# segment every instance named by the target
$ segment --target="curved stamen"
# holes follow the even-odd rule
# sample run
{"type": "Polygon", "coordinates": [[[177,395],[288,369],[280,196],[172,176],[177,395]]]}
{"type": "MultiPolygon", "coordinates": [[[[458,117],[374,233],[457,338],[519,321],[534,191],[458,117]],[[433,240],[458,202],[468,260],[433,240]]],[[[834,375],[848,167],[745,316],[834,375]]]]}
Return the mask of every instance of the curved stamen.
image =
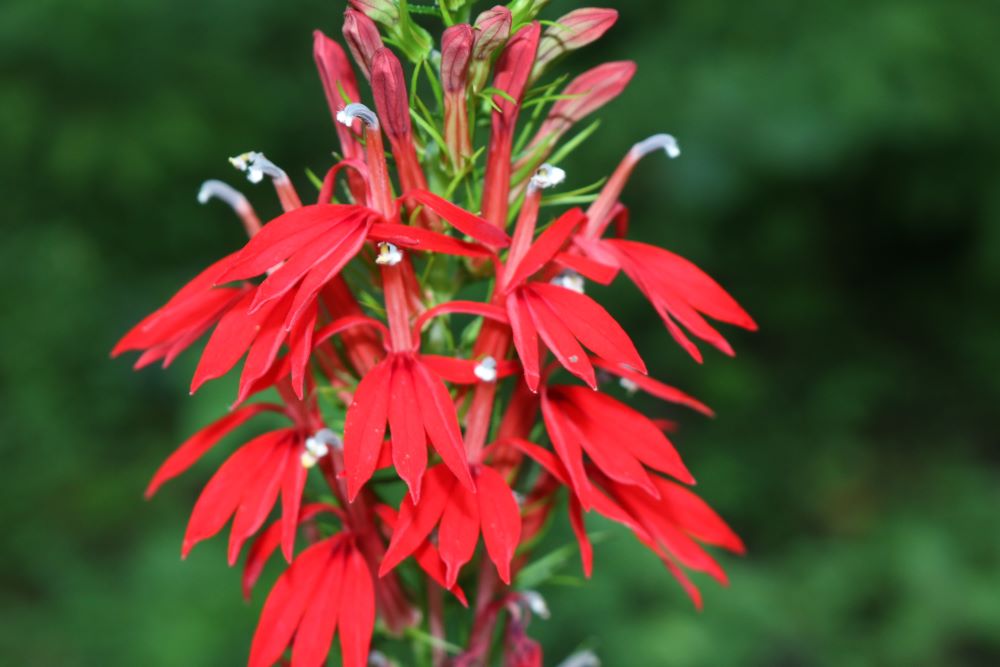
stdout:
{"type": "Polygon", "coordinates": [[[360,119],[366,124],[369,129],[378,130],[380,126],[377,115],[371,109],[365,105],[360,103],[352,103],[337,112],[337,121],[350,127],[356,119],[360,119]]]}
{"type": "Polygon", "coordinates": [[[668,157],[672,159],[679,157],[681,153],[679,146],[675,138],[669,134],[656,134],[634,145],[630,152],[638,159],[658,150],[664,150],[668,157]]]}
{"type": "Polygon", "coordinates": [[[240,218],[249,237],[253,237],[261,229],[261,222],[247,199],[242,193],[226,183],[219,180],[209,179],[202,184],[197,195],[197,199],[200,204],[205,204],[213,199],[217,199],[228,205],[240,218]]]}
{"type": "Polygon", "coordinates": [[[249,181],[256,184],[261,182],[265,176],[271,179],[283,208],[286,212],[301,207],[301,201],[285,171],[266,158],[263,153],[256,151],[249,151],[234,157],[229,158],[230,163],[237,169],[245,173],[249,181]]]}

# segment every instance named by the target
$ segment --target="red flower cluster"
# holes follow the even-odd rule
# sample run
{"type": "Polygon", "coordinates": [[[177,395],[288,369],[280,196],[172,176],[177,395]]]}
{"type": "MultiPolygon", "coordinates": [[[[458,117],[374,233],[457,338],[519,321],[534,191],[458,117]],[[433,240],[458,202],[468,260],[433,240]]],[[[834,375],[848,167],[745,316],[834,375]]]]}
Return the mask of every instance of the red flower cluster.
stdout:
{"type": "Polygon", "coordinates": [[[582,517],[590,510],[621,524],[660,557],[698,606],[701,598],[684,569],[726,579],[704,544],[742,552],[740,539],[688,486],[695,482],[668,438],[669,425],[646,417],[598,388],[616,376],[622,386],[711,415],[703,403],[649,377],[638,349],[610,313],[584,291],[587,280],[608,285],[622,271],[649,300],[678,344],[700,362],[693,336],[731,355],[732,350],[708,318],[752,330],[753,320],[720,286],[690,262],[666,250],[623,238],[628,222],[620,194],[636,162],[655,149],[680,154],[672,137],[662,134],[636,144],[587,208],[566,210],[538,233],[542,207],[560,202],[542,194],[566,178],[549,160],[564,135],[623,90],[636,69],[630,62],[607,63],[579,76],[561,91],[540,82],[560,55],[600,38],[618,17],[614,10],[579,9],[544,28],[534,17],[542,2],[517,0],[462,23],[470,2],[438,3],[447,24],[439,51],[402,2],[353,0],[345,15],[344,36],[357,66],[370,83],[375,111],[364,105],[347,55],[336,43],[317,31],[313,50],[344,157],[317,184],[316,204],[304,204],[286,173],[257,152],[231,159],[254,182],[271,179],[285,212],[262,226],[246,198],[219,181],[206,182],[199,199],[221,198],[241,217],[251,238],[245,246],[207,268],[125,336],[113,352],[140,351],[137,368],[161,360],[164,366],[210,330],[190,390],[243,364],[233,411],[198,432],[169,457],[151,481],[147,495],[190,467],[236,428],[265,411],[285,416],[288,425],[256,436],[235,450],[206,484],[192,511],[181,554],[230,524],[229,561],[233,565],[251,537],[243,577],[247,596],[278,546],[290,564],[268,595],[250,654],[250,666],[266,667],[289,656],[293,667],[324,664],[335,635],[339,635],[343,665],[357,667],[387,658],[370,650],[377,617],[389,635],[427,619],[434,665],[473,665],[489,659],[497,618],[508,617],[501,648],[506,665],[541,665],[541,648],[526,635],[527,620],[540,609],[537,593],[519,590],[517,578],[550,514],[564,496],[587,576],[592,569],[592,549],[582,517]],[[482,537],[475,607],[460,656],[446,655],[443,590],[467,606],[463,575],[482,537]],[[415,565],[428,599],[424,615],[414,596],[416,578],[400,572],[415,565]],[[306,493],[309,470],[316,467],[329,491],[306,493]],[[524,109],[554,101],[547,117],[520,118],[524,109]],[[409,76],[382,36],[398,46],[414,66],[409,76]],[[246,402],[266,390],[279,402],[246,402]],[[263,528],[280,499],[280,519],[263,528]],[[456,319],[473,320],[457,331],[456,319]]]}

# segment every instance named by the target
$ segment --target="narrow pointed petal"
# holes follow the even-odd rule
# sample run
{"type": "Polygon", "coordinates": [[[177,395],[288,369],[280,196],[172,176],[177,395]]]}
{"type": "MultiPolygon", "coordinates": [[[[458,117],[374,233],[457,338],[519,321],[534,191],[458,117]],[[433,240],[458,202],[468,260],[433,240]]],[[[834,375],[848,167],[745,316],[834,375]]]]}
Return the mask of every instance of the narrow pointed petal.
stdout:
{"type": "Polygon", "coordinates": [[[301,553],[292,564],[278,579],[267,598],[252,642],[248,667],[272,667],[281,657],[289,643],[315,590],[315,585],[324,571],[331,554],[331,544],[328,540],[313,545],[301,553]]]}
{"type": "Polygon", "coordinates": [[[487,552],[495,565],[501,580],[510,585],[510,564],[520,540],[521,528],[520,510],[512,492],[500,474],[487,466],[483,466],[480,470],[477,482],[481,490],[477,495],[482,532],[487,552]]]}
{"type": "Polygon", "coordinates": [[[427,462],[427,443],[412,374],[412,359],[406,356],[398,356],[393,361],[393,366],[388,407],[388,420],[391,431],[393,465],[400,477],[405,481],[414,502],[419,502],[422,479],[427,462]]]}
{"type": "Polygon", "coordinates": [[[372,575],[364,558],[356,548],[350,548],[347,554],[340,597],[339,613],[340,638],[343,660],[343,667],[366,667],[375,621],[375,599],[372,575]]]}
{"type": "Polygon", "coordinates": [[[745,547],[741,539],[709,505],[688,488],[662,478],[656,478],[665,506],[670,507],[670,513],[675,522],[698,540],[741,554],[745,552],[745,547]]]}
{"type": "Polygon", "coordinates": [[[301,316],[289,333],[290,346],[289,357],[291,372],[291,382],[293,390],[298,398],[302,399],[304,395],[304,387],[311,353],[313,349],[313,338],[318,317],[318,300],[313,300],[304,309],[301,316]]]}
{"type": "Polygon", "coordinates": [[[253,342],[270,314],[274,304],[251,315],[248,311],[254,292],[247,293],[219,322],[206,345],[192,379],[191,394],[207,381],[223,376],[237,363],[253,342]]]}
{"type": "Polygon", "coordinates": [[[288,333],[284,326],[284,321],[291,306],[291,298],[285,298],[276,304],[270,316],[265,321],[249,349],[241,374],[238,390],[238,396],[243,397],[254,382],[266,373],[274,362],[288,333]]]}
{"type": "Polygon", "coordinates": [[[540,379],[540,366],[538,333],[532,320],[531,315],[522,297],[516,292],[508,296],[506,303],[508,317],[511,326],[513,342],[522,366],[525,380],[531,392],[537,392],[540,379]]]}
{"type": "Polygon", "coordinates": [[[568,252],[558,253],[554,258],[554,262],[563,268],[572,270],[592,281],[602,285],[610,285],[617,276],[619,271],[617,267],[594,261],[586,256],[572,254],[568,252]]]}
{"type": "Polygon", "coordinates": [[[265,403],[259,403],[242,407],[234,411],[200,430],[183,443],[156,471],[145,492],[147,499],[153,496],[162,484],[183,473],[225,436],[254,416],[266,411],[282,412],[281,406],[265,403]]]}
{"type": "Polygon", "coordinates": [[[523,288],[522,294],[538,332],[542,339],[563,367],[582,380],[593,389],[597,387],[595,373],[587,355],[563,319],[564,313],[556,313],[549,305],[547,301],[534,292],[532,288],[523,288]]]}
{"type": "Polygon", "coordinates": [[[280,491],[291,435],[287,433],[285,438],[275,443],[271,451],[261,463],[251,477],[247,478],[240,503],[234,515],[230,536],[228,552],[228,562],[231,567],[236,563],[243,545],[263,524],[273,507],[280,491]]]}
{"type": "Polygon", "coordinates": [[[341,591],[344,583],[347,560],[347,550],[340,545],[333,552],[325,566],[325,570],[317,581],[316,588],[297,628],[292,649],[291,667],[323,667],[326,663],[340,615],[341,591]]]}
{"type": "Polygon", "coordinates": [[[682,391],[658,381],[648,376],[636,372],[626,367],[600,359],[591,360],[595,366],[635,384],[641,390],[662,400],[687,407],[710,417],[714,416],[714,412],[708,406],[682,391]]]}
{"type": "Polygon", "coordinates": [[[383,576],[414,552],[429,535],[439,520],[455,484],[454,478],[444,466],[436,466],[427,472],[424,482],[424,489],[419,503],[414,503],[411,497],[407,496],[403,499],[390,542],[379,569],[379,576],[383,576]]]}
{"type": "Polygon", "coordinates": [[[568,505],[568,510],[571,526],[578,543],[582,565],[585,577],[589,579],[592,575],[593,563],[593,548],[586,530],[581,506],[579,501],[574,495],[570,494],[568,505]]]}
{"type": "Polygon", "coordinates": [[[371,228],[368,235],[369,239],[376,241],[387,241],[403,248],[427,252],[434,252],[457,256],[480,257],[487,257],[491,255],[490,250],[480,244],[466,242],[446,235],[415,227],[398,224],[376,223],[371,228]]]}
{"type": "Polygon", "coordinates": [[[628,335],[607,311],[590,297],[559,286],[546,283],[536,283],[531,286],[532,291],[543,298],[547,304],[573,334],[577,338],[597,355],[614,363],[625,364],[643,373],[646,373],[646,366],[628,335]]]}
{"type": "Polygon", "coordinates": [[[224,462],[206,485],[195,504],[185,534],[182,547],[182,557],[186,557],[195,544],[218,533],[237,509],[248,480],[260,467],[277,444],[286,434],[283,430],[263,434],[244,445],[224,462]]]}
{"type": "Polygon", "coordinates": [[[569,240],[571,234],[587,219],[580,208],[574,208],[562,215],[537,238],[506,282],[508,288],[519,285],[532,275],[543,268],[569,240]]]}
{"type": "Polygon", "coordinates": [[[543,393],[541,404],[544,423],[554,449],[562,464],[566,469],[574,491],[584,509],[589,510],[593,505],[592,497],[594,493],[583,466],[583,453],[578,441],[573,437],[564,417],[552,403],[545,392],[543,393]]]}
{"type": "Polygon", "coordinates": [[[364,376],[359,384],[346,414],[344,433],[344,458],[349,500],[353,502],[364,483],[368,481],[376,468],[386,427],[391,374],[391,360],[385,360],[373,368],[364,376]]]}
{"type": "Polygon", "coordinates": [[[428,191],[422,190],[410,190],[402,199],[415,201],[429,208],[448,222],[458,230],[485,245],[495,248],[507,247],[510,243],[510,238],[500,229],[477,216],[428,191]]]}
{"type": "Polygon", "coordinates": [[[455,586],[461,567],[469,561],[474,553],[480,530],[479,508],[477,497],[457,487],[450,496],[441,518],[438,534],[438,548],[441,558],[446,566],[446,589],[455,586]]]}
{"type": "Polygon", "coordinates": [[[282,514],[280,522],[281,528],[281,545],[283,554],[289,563],[293,560],[296,532],[300,519],[300,509],[308,471],[301,463],[300,459],[302,448],[298,446],[287,447],[287,456],[281,485],[282,514]]]}
{"type": "Polygon", "coordinates": [[[474,493],[475,487],[470,473],[454,403],[443,381],[435,376],[418,361],[410,366],[426,433],[434,448],[461,484],[474,493]]]}

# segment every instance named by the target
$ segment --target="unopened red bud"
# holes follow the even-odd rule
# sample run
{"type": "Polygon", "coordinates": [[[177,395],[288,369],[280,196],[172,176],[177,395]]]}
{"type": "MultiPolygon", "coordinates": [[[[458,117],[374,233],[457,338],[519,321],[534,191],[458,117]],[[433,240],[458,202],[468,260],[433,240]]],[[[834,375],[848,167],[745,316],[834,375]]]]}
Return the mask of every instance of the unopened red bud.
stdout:
{"type": "Polygon", "coordinates": [[[442,35],[441,44],[441,62],[440,66],[441,82],[445,92],[459,92],[465,90],[469,63],[472,56],[472,50],[475,37],[472,27],[467,24],[458,24],[448,28],[442,35]]]}
{"type": "Polygon", "coordinates": [[[388,25],[395,24],[399,19],[399,13],[396,4],[391,0],[350,0],[351,7],[374,21],[388,25]]]}
{"type": "Polygon", "coordinates": [[[475,24],[475,43],[473,51],[473,58],[480,61],[489,60],[495,51],[503,45],[509,37],[512,24],[512,16],[510,10],[503,6],[498,5],[489,10],[482,12],[477,18],[475,24]]]}
{"type": "Polygon", "coordinates": [[[351,66],[343,49],[334,41],[317,29],[314,33],[314,57],[330,110],[333,115],[347,103],[342,98],[341,89],[351,101],[359,101],[360,97],[355,78],[351,66]]]}
{"type": "Polygon", "coordinates": [[[612,9],[594,8],[581,8],[566,14],[545,30],[540,42],[533,78],[537,78],[551,62],[567,52],[578,49],[597,40],[614,25],[618,17],[618,12],[612,9]]]}
{"type": "Polygon", "coordinates": [[[346,42],[356,63],[363,73],[366,79],[370,79],[371,62],[375,52],[384,47],[378,28],[373,20],[363,13],[350,8],[345,11],[343,34],[346,42]]]}
{"type": "Polygon", "coordinates": [[[411,134],[411,126],[406,81],[399,59],[388,48],[380,48],[375,52],[371,62],[371,84],[377,112],[384,130],[391,140],[403,139],[411,134]]]}

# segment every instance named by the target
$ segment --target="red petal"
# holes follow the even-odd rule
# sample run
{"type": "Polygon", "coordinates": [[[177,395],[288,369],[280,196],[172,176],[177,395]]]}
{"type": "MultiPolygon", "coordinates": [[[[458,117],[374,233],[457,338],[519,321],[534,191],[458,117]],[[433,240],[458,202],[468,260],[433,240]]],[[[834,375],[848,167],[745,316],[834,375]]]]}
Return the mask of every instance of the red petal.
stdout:
{"type": "Polygon", "coordinates": [[[687,394],[675,388],[660,382],[648,376],[637,373],[623,366],[595,358],[591,360],[595,366],[603,369],[622,378],[629,380],[645,392],[671,403],[683,405],[711,417],[715,414],[708,406],[687,394]]]}
{"type": "Polygon", "coordinates": [[[287,570],[279,577],[267,598],[252,643],[248,667],[272,667],[281,657],[289,643],[315,590],[316,583],[325,570],[331,555],[331,550],[340,540],[339,536],[313,545],[301,553],[287,570]]]}
{"type": "Polygon", "coordinates": [[[414,502],[419,502],[422,477],[427,463],[427,449],[425,433],[412,373],[412,357],[405,355],[396,355],[392,361],[393,366],[388,407],[388,419],[391,431],[393,464],[398,474],[406,483],[414,502]]]}
{"type": "Polygon", "coordinates": [[[343,667],[365,667],[368,663],[369,649],[375,621],[375,609],[374,588],[371,573],[361,553],[355,549],[349,549],[344,572],[344,581],[341,593],[339,610],[340,618],[340,636],[343,659],[343,667]]]}
{"type": "Polygon", "coordinates": [[[566,212],[548,227],[533,243],[522,259],[514,269],[513,273],[505,282],[508,289],[522,283],[529,277],[545,266],[565,244],[575,229],[587,219],[582,210],[577,207],[566,212]]]}
{"type": "MultiPolygon", "coordinates": [[[[283,214],[266,224],[247,244],[238,254],[231,268],[218,276],[216,282],[220,283],[253,277],[263,274],[301,249],[311,246],[317,240],[324,237],[344,219],[368,211],[358,206],[319,204],[303,206],[283,214]]],[[[328,242],[321,244],[328,247],[328,242]]]]}
{"type": "Polygon", "coordinates": [[[377,241],[387,241],[404,248],[426,252],[436,252],[450,255],[476,257],[487,257],[491,254],[488,249],[480,245],[463,241],[446,235],[415,227],[398,224],[376,223],[369,229],[368,238],[377,241]]]}
{"type": "Polygon", "coordinates": [[[510,243],[510,239],[502,230],[479,217],[430,192],[418,189],[414,189],[405,194],[402,199],[414,200],[426,206],[463,233],[484,244],[496,248],[507,247],[510,243]]]}
{"type": "Polygon", "coordinates": [[[277,303],[273,311],[272,316],[267,319],[250,348],[243,366],[239,384],[238,397],[243,397],[256,380],[266,374],[275,360],[288,334],[283,325],[286,316],[291,305],[291,299],[287,298],[277,303]]]}
{"type": "Polygon", "coordinates": [[[546,283],[533,283],[530,288],[535,294],[540,295],[577,338],[597,355],[610,361],[627,365],[645,373],[646,367],[630,338],[606,310],[589,297],[559,286],[546,283]]]}
{"type": "Polygon", "coordinates": [[[250,314],[247,310],[255,292],[250,291],[220,320],[206,346],[192,380],[191,389],[192,394],[206,381],[220,377],[229,371],[239,360],[250,346],[277,304],[273,302],[268,306],[250,314]]]}
{"type": "Polygon", "coordinates": [[[292,650],[292,667],[323,667],[330,650],[341,609],[340,604],[347,557],[347,550],[341,545],[335,549],[325,565],[325,570],[318,581],[312,598],[304,612],[295,634],[292,650]]]}
{"type": "Polygon", "coordinates": [[[235,512],[229,540],[228,562],[231,567],[237,561],[244,542],[262,526],[277,500],[284,474],[284,468],[292,435],[286,433],[286,437],[275,444],[272,450],[261,463],[253,475],[246,480],[239,506],[235,512]]]}
{"type": "Polygon", "coordinates": [[[156,471],[145,492],[147,498],[152,497],[163,483],[181,474],[197,461],[223,437],[252,417],[265,411],[282,412],[283,408],[275,404],[259,403],[240,408],[200,430],[183,443],[156,471]]]}
{"type": "Polygon", "coordinates": [[[506,584],[510,584],[510,563],[520,540],[521,520],[518,504],[512,492],[500,474],[487,466],[482,466],[477,480],[480,491],[476,496],[479,502],[479,510],[484,541],[487,552],[497,568],[499,576],[506,584]]]}
{"type": "Polygon", "coordinates": [[[457,300],[439,304],[424,311],[416,320],[413,327],[415,332],[419,333],[423,329],[426,322],[433,318],[441,315],[458,313],[479,316],[506,324],[508,320],[506,314],[502,308],[492,304],[478,302],[457,300]]]}
{"type": "Polygon", "coordinates": [[[574,495],[570,494],[568,505],[568,509],[571,526],[578,543],[580,552],[583,570],[586,578],[590,578],[592,574],[593,564],[593,548],[586,531],[582,510],[579,500],[574,495]]]}
{"type": "Polygon", "coordinates": [[[315,347],[325,342],[333,336],[339,334],[348,329],[359,326],[365,326],[370,327],[379,332],[382,337],[383,341],[389,336],[388,329],[379,321],[363,315],[348,315],[339,318],[317,331],[314,338],[313,346],[315,347]]]}
{"type": "Polygon", "coordinates": [[[527,304],[534,323],[541,337],[563,367],[582,380],[595,390],[597,386],[596,378],[588,356],[580,345],[575,335],[567,326],[564,321],[563,313],[554,311],[545,299],[539,296],[530,288],[524,288],[521,295],[527,304]]]}
{"type": "Polygon", "coordinates": [[[225,524],[237,509],[249,479],[269,457],[274,448],[287,434],[287,429],[263,434],[244,445],[226,460],[205,486],[195,505],[187,527],[182,546],[182,558],[186,556],[197,542],[215,535],[225,524]]]}
{"type": "Polygon", "coordinates": [[[282,507],[282,513],[281,524],[282,528],[281,539],[283,554],[288,562],[292,562],[294,551],[294,543],[298,524],[301,519],[300,514],[300,508],[308,471],[301,463],[302,446],[292,446],[288,449],[281,489],[282,507]]]}
{"type": "Polygon", "coordinates": [[[526,305],[520,295],[515,292],[508,296],[506,303],[507,307],[507,312],[511,327],[514,345],[521,362],[526,383],[532,392],[537,392],[540,376],[540,368],[538,334],[526,305]]]}
{"type": "Polygon", "coordinates": [[[358,386],[345,418],[344,439],[344,454],[349,500],[353,502],[361,488],[374,472],[382,445],[388,412],[388,398],[391,376],[391,359],[386,359],[370,370],[362,379],[358,386]]]}
{"type": "Polygon", "coordinates": [[[444,466],[436,466],[427,472],[423,492],[418,505],[408,496],[403,499],[394,531],[379,570],[379,576],[383,576],[416,550],[427,537],[439,520],[454,486],[455,480],[444,466]]]}
{"type": "Polygon", "coordinates": [[[583,454],[579,444],[572,436],[561,412],[553,405],[547,394],[543,392],[541,405],[544,423],[556,453],[566,469],[574,491],[585,509],[589,510],[592,506],[593,489],[587,477],[583,467],[583,454]]]}
{"type": "Polygon", "coordinates": [[[454,404],[443,381],[427,370],[418,360],[410,366],[421,414],[428,438],[445,464],[465,487],[475,493],[475,487],[469,469],[465,450],[454,404]]]}
{"type": "MultiPolygon", "coordinates": [[[[435,374],[448,382],[456,384],[475,384],[483,381],[475,375],[475,368],[479,365],[479,361],[436,355],[421,354],[419,358],[421,363],[435,374]]],[[[498,379],[507,377],[519,371],[519,365],[515,362],[507,360],[499,361],[496,368],[498,379]]]]}
{"type": "Polygon", "coordinates": [[[745,547],[742,541],[716,512],[708,504],[689,489],[658,476],[656,480],[662,496],[664,505],[670,507],[670,514],[676,523],[698,540],[741,554],[745,552],[745,547]]]}
{"type": "Polygon", "coordinates": [[[313,348],[312,343],[318,316],[318,301],[314,300],[306,308],[289,334],[289,343],[290,347],[289,356],[291,371],[291,382],[293,390],[299,399],[303,399],[304,391],[303,390],[309,361],[313,348]]]}
{"type": "Polygon", "coordinates": [[[446,589],[455,586],[461,567],[471,559],[478,541],[480,526],[479,511],[476,496],[456,487],[450,495],[441,517],[438,535],[438,548],[440,555],[446,566],[446,589]]]}
{"type": "Polygon", "coordinates": [[[592,260],[584,256],[562,252],[554,257],[554,262],[563,267],[574,271],[589,279],[602,285],[608,285],[613,282],[619,270],[617,266],[613,266],[592,260]]]}

